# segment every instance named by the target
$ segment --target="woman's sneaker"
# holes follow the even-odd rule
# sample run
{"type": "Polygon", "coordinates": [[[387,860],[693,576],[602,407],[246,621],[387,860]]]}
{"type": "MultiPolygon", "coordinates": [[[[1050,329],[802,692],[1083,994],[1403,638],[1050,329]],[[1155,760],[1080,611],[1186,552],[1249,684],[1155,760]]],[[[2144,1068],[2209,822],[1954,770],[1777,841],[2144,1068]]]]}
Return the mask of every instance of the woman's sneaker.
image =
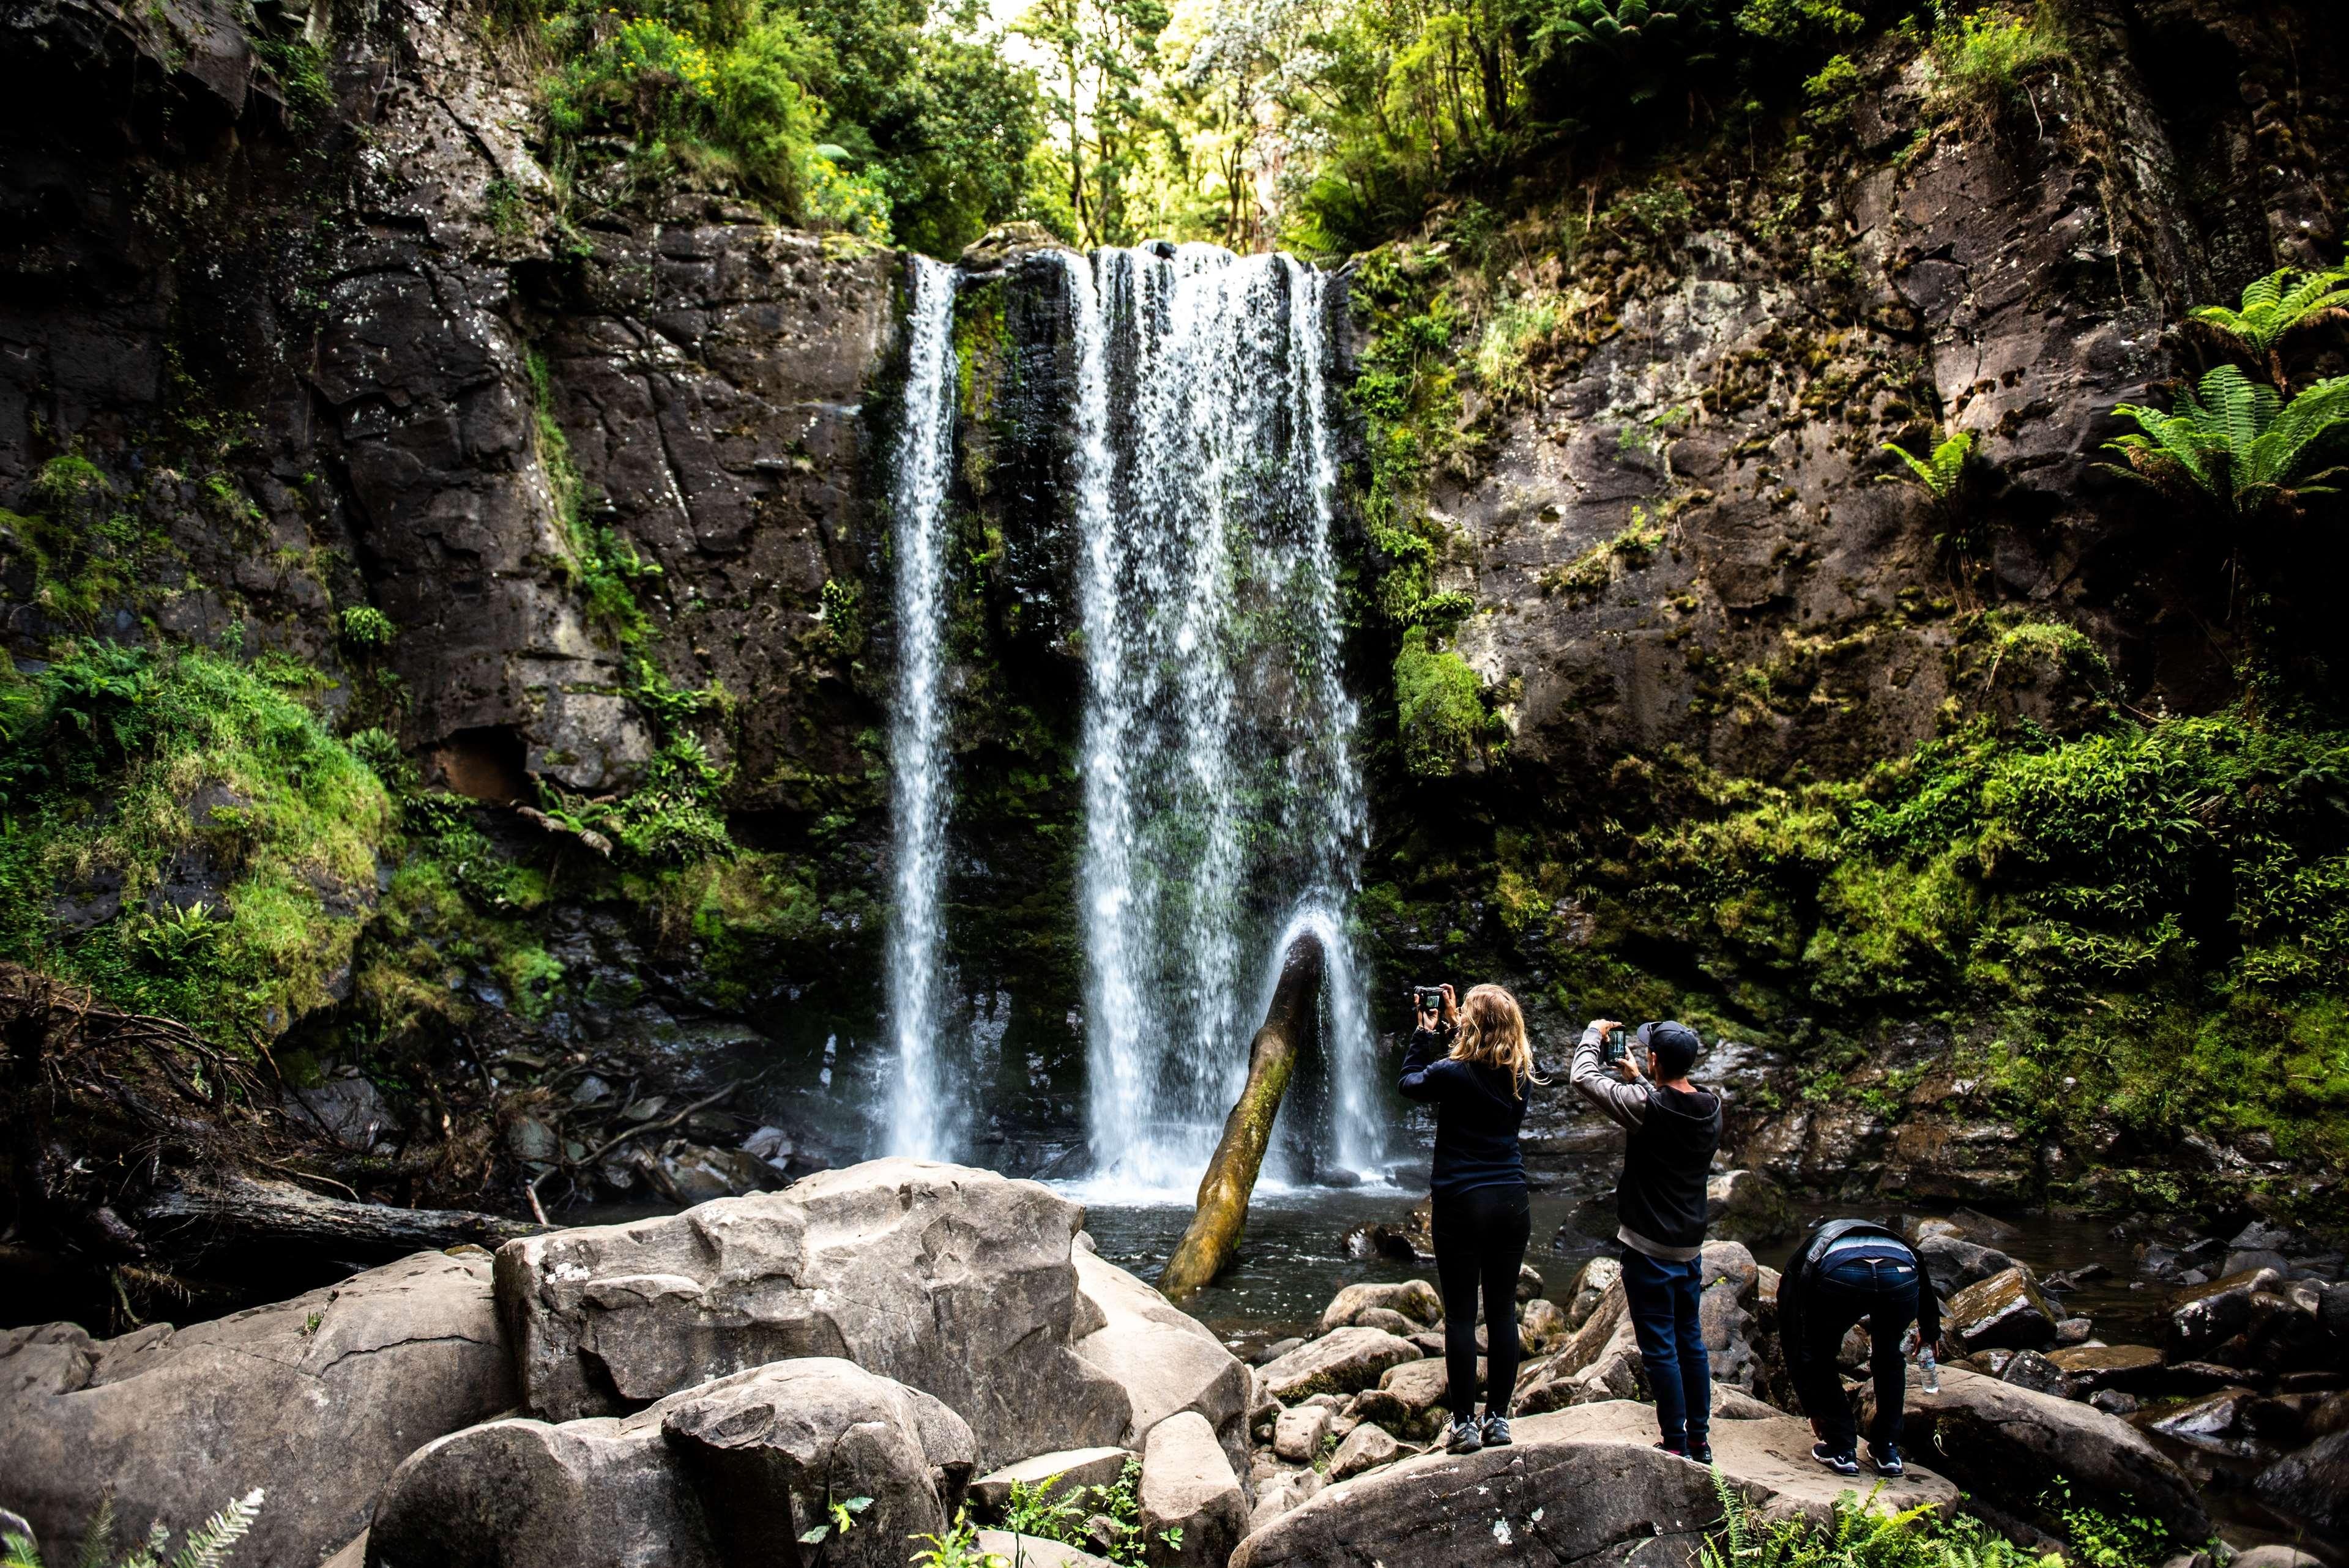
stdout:
{"type": "Polygon", "coordinates": [[[1815,1445],[1811,1452],[1813,1459],[1838,1475],[1856,1476],[1861,1472],[1853,1453],[1833,1451],[1823,1442],[1815,1445]]]}
{"type": "Polygon", "coordinates": [[[1698,1463],[1710,1467],[1714,1461],[1708,1441],[1692,1441],[1685,1456],[1698,1463]]]}
{"type": "Polygon", "coordinates": [[[1869,1452],[1873,1467],[1878,1474],[1884,1477],[1899,1478],[1905,1474],[1905,1466],[1895,1444],[1887,1444],[1880,1448],[1871,1443],[1869,1452]]]}
{"type": "Polygon", "coordinates": [[[1451,1426],[1447,1449],[1454,1454],[1473,1454],[1484,1446],[1481,1425],[1471,1417],[1454,1418],[1451,1426]]]}
{"type": "Polygon", "coordinates": [[[1482,1445],[1488,1447],[1510,1446],[1513,1442],[1508,1417],[1496,1414],[1488,1414],[1484,1420],[1482,1428],[1482,1445]]]}

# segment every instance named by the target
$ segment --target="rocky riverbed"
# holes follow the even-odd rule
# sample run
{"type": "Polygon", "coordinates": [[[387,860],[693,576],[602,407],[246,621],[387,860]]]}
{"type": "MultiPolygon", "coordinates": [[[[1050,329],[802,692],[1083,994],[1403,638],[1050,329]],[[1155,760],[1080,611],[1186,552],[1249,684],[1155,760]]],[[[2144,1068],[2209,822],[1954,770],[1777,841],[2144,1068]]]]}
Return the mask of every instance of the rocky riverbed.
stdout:
{"type": "MultiPolygon", "coordinates": [[[[1423,1271],[1367,1264],[1296,1334],[1253,1346],[1248,1359],[1105,1256],[1083,1207],[1045,1186],[969,1168],[885,1160],[674,1212],[414,1256],[287,1302],[179,1329],[158,1324],[108,1341],[59,1323],[0,1337],[0,1498],[48,1542],[73,1540],[111,1490],[125,1522],[186,1528],[233,1494],[265,1493],[245,1563],[371,1568],[434,1564],[905,1563],[917,1538],[1016,1524],[1051,1539],[985,1538],[1044,1563],[1444,1564],[1472,1552],[1503,1561],[1682,1560],[1721,1514],[1710,1474],[1654,1449],[1652,1421],[1613,1263],[1537,1253],[1519,1288],[1523,1369],[1516,1445],[1464,1458],[1431,1451],[1442,1418],[1441,1306],[1423,1271]]],[[[2152,1520],[2181,1551],[2243,1549],[2253,1568],[2338,1560],[2349,1424],[2349,1293],[2334,1259],[2271,1227],[2208,1243],[2137,1242],[2141,1271],[2217,1274],[2195,1284],[2145,1282],[2161,1306],[2127,1336],[2069,1309],[2079,1279],[2014,1259],[1989,1214],[1909,1222],[1948,1305],[1941,1390],[1911,1389],[1913,1467],[1875,1506],[1973,1511],[2019,1542],[2054,1544],[2068,1508],[2152,1520]]],[[[1809,1436],[1776,1372],[1775,1273],[1743,1241],[1708,1243],[1703,1322],[1716,1373],[1715,1449],[1723,1477],[1766,1516],[1826,1518],[1842,1484],[1806,1460],[1809,1436]]],[[[1868,1351],[1857,1330],[1841,1358],[1856,1373],[1868,1351]]],[[[1102,1233],[1130,1240],[1130,1217],[1108,1212],[1102,1233]]]]}

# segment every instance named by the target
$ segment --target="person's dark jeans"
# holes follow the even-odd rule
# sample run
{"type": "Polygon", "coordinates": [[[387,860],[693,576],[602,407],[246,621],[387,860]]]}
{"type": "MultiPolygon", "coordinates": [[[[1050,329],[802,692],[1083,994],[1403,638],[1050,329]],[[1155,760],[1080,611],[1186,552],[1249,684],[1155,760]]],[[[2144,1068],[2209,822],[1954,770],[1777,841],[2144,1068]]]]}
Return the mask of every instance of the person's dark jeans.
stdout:
{"type": "Polygon", "coordinates": [[[1473,1416],[1477,1387],[1475,1336],[1481,1287],[1488,1342],[1485,1412],[1508,1415],[1518,1370],[1520,1347],[1516,1311],[1516,1288],[1532,1228],[1528,1192],[1521,1182],[1434,1197],[1432,1205],[1432,1233],[1444,1315],[1447,1406],[1456,1418],[1473,1416]]]}
{"type": "Polygon", "coordinates": [[[1709,1361],[1698,1316],[1702,1269],[1701,1258],[1680,1263],[1659,1260],[1627,1246],[1620,1254],[1627,1303],[1651,1387],[1655,1396],[1661,1436],[1667,1447],[1680,1452],[1708,1447],[1711,1393],[1709,1361]]]}
{"type": "Polygon", "coordinates": [[[1899,1341],[1917,1315],[1917,1287],[1913,1283],[1895,1286],[1851,1285],[1828,1277],[1816,1282],[1803,1308],[1803,1356],[1790,1370],[1798,1399],[1828,1449],[1847,1455],[1856,1449],[1857,1426],[1837,1367],[1838,1349],[1848,1329],[1865,1318],[1870,1341],[1870,1368],[1876,1390],[1876,1412],[1868,1436],[1874,1450],[1899,1443],[1902,1432],[1906,1390],[1906,1369],[1899,1341]]]}

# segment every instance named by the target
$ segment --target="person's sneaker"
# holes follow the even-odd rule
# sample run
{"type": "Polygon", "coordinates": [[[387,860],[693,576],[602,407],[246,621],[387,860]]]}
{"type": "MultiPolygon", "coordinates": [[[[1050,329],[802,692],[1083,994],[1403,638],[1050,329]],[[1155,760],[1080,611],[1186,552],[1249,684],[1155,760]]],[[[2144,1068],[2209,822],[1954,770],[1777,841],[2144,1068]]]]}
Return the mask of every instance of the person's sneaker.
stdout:
{"type": "Polygon", "coordinates": [[[1463,1417],[1454,1419],[1451,1426],[1447,1447],[1449,1452],[1455,1454],[1473,1454],[1485,1446],[1480,1425],[1475,1418],[1463,1417]]]}
{"type": "Polygon", "coordinates": [[[1811,1452],[1813,1459],[1838,1475],[1857,1476],[1860,1468],[1852,1453],[1833,1451],[1823,1442],[1815,1445],[1811,1452]]]}
{"type": "Polygon", "coordinates": [[[1709,1467],[1713,1463],[1713,1458],[1708,1441],[1692,1441],[1687,1452],[1686,1456],[1694,1461],[1709,1467]]]}
{"type": "Polygon", "coordinates": [[[1660,1440],[1653,1446],[1661,1450],[1676,1457],[1688,1458],[1685,1449],[1671,1444],[1667,1441],[1660,1440]]]}
{"type": "Polygon", "coordinates": [[[1869,1452],[1874,1470],[1880,1476],[1898,1478],[1905,1475],[1905,1466],[1896,1445],[1887,1444],[1880,1449],[1870,1443],[1869,1452]]]}
{"type": "Polygon", "coordinates": [[[1513,1442],[1508,1417],[1497,1414],[1488,1414],[1484,1420],[1482,1428],[1482,1442],[1485,1447],[1510,1446],[1513,1442]]]}

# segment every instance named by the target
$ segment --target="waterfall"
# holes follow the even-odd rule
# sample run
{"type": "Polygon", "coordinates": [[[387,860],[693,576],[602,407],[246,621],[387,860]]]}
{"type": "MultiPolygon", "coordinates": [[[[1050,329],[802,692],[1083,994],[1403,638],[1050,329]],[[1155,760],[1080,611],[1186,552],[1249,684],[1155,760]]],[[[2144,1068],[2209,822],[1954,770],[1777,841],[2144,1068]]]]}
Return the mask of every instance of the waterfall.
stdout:
{"type": "Polygon", "coordinates": [[[895,454],[891,536],[897,636],[897,694],[889,737],[894,844],[893,902],[885,958],[888,1016],[898,1076],[885,1149],[892,1154],[944,1159],[958,1141],[940,1081],[942,903],[948,790],[943,660],[949,592],[947,490],[953,471],[953,321],[957,275],[952,269],[916,255],[907,255],[912,296],[902,424],[895,454]]]}
{"type": "Polygon", "coordinates": [[[1328,280],[1286,256],[1237,257],[1208,245],[1184,245],[1170,257],[1128,251],[1065,254],[1077,364],[1075,470],[1079,608],[1088,679],[1080,759],[1087,826],[1080,887],[1088,951],[1089,1132],[1100,1184],[1111,1191],[1188,1193],[1246,1074],[1246,1046],[1267,999],[1257,961],[1309,923],[1329,949],[1323,1038],[1330,1083],[1331,1158],[1365,1172],[1381,1159],[1369,1027],[1348,931],[1365,823],[1353,747],[1357,711],[1341,681],[1334,531],[1336,469],[1327,373],[1328,280]]]}

